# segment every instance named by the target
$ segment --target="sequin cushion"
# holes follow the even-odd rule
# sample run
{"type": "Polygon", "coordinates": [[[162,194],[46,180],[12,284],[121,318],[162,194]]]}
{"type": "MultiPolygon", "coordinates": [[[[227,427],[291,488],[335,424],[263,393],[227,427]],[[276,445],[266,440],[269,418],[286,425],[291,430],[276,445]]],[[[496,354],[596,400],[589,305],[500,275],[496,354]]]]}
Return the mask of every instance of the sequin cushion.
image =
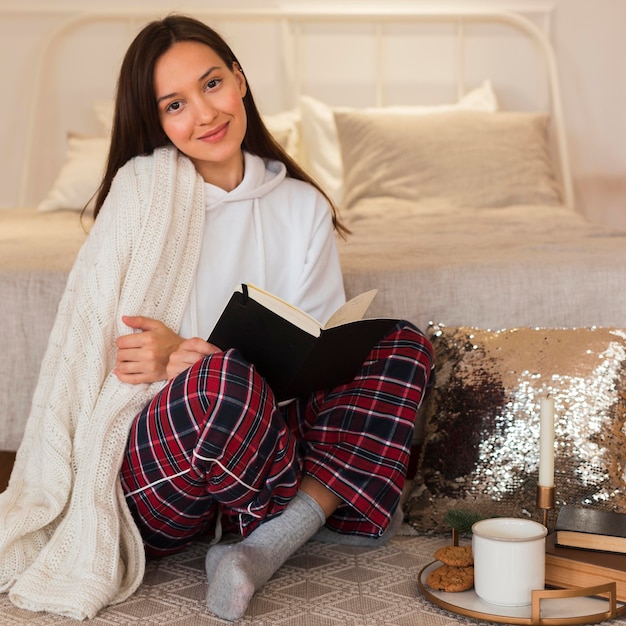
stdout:
{"type": "Polygon", "coordinates": [[[591,504],[603,508],[626,511],[626,385],[623,380],[626,363],[626,331],[614,329],[518,329],[494,331],[457,327],[432,326],[429,333],[436,353],[436,375],[434,387],[423,408],[426,430],[415,483],[405,507],[409,523],[421,532],[448,530],[443,518],[449,508],[457,508],[487,516],[535,517],[539,454],[539,427],[540,397],[549,393],[555,400],[555,515],[562,504],[591,504]]]}

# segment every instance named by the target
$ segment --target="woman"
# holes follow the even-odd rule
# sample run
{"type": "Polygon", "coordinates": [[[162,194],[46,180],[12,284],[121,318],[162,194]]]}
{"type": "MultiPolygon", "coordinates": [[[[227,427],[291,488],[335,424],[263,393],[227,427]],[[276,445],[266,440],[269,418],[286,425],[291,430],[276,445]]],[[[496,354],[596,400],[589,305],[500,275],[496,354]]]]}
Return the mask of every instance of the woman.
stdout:
{"type": "Polygon", "coordinates": [[[212,545],[207,552],[207,606],[212,613],[230,621],[242,617],[252,596],[294,551],[312,537],[378,545],[390,538],[406,471],[415,416],[431,371],[432,350],[424,335],[408,323],[399,323],[377,343],[353,381],[331,390],[322,390],[279,407],[263,378],[235,350],[223,351],[205,340],[237,283],[253,282],[323,320],[345,300],[333,230],[345,231],[332,204],[318,186],[283,152],[264,127],[239,62],[217,32],[188,17],[172,16],[145,26],[130,46],[121,68],[109,161],[96,201],[96,222],[71,274],[50,339],[25,436],[7,492],[0,499],[0,584],[18,606],[90,618],[104,605],[126,599],[141,582],[145,554],[162,555],[181,549],[200,534],[212,533],[218,542],[222,526],[240,533],[242,541],[212,545]]]}

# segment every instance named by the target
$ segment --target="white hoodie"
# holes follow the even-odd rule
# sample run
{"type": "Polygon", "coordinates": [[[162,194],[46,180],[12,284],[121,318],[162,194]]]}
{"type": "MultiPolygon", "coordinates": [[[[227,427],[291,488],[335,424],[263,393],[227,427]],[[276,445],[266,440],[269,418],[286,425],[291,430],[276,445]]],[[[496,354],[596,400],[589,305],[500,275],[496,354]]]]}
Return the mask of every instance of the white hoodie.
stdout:
{"type": "Polygon", "coordinates": [[[204,184],[205,206],[206,211],[201,253],[191,294],[184,315],[179,334],[185,337],[199,336],[206,339],[235,288],[242,283],[252,283],[277,295],[323,322],[345,301],[343,282],[328,203],[316,189],[304,182],[287,177],[285,167],[281,162],[267,161],[245,152],[244,180],[230,193],[208,183],[204,184]]]}

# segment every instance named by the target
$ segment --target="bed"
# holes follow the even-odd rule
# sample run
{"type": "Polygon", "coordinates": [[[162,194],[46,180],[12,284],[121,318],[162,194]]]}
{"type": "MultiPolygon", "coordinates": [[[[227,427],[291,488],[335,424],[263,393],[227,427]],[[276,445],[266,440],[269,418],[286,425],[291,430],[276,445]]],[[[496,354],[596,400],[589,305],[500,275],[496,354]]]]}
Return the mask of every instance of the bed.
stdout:
{"type": "MultiPolygon", "coordinates": [[[[376,286],[379,292],[368,314],[406,318],[424,329],[431,322],[491,328],[522,326],[569,327],[596,325],[619,327],[626,302],[623,284],[625,255],[624,235],[586,222],[575,210],[559,84],[553,53],[544,30],[527,16],[508,12],[454,11],[415,11],[218,10],[203,14],[231,35],[245,40],[254,24],[255,35],[272,39],[271,52],[280,56],[280,77],[270,76],[268,92],[256,97],[269,111],[265,121],[285,148],[311,171],[338,202],[353,235],[339,245],[348,296],[376,286]],[[517,88],[500,66],[472,67],[476,57],[483,61],[486,44],[513,42],[506,55],[528,54],[540,67],[527,81],[530,86],[521,101],[525,111],[503,110],[517,88]],[[323,100],[329,92],[327,75],[315,76],[312,63],[323,35],[353,41],[361,62],[356,72],[353,59],[338,59],[332,93],[337,105],[323,100]],[[428,54],[407,24],[443,59],[441,76],[427,72],[422,86],[417,68],[404,86],[393,73],[399,56],[428,54]],[[344,67],[350,67],[354,84],[345,84],[344,67]],[[357,96],[369,106],[353,104],[357,96]],[[502,89],[491,77],[502,77],[502,89]]],[[[39,103],[57,64],[76,62],[72,39],[81,44],[80,35],[110,40],[110,67],[95,69],[112,78],[125,39],[155,13],[137,12],[65,15],[40,48],[20,186],[20,208],[0,211],[0,260],[2,339],[6,357],[0,367],[0,404],[3,408],[0,448],[15,449],[20,441],[37,372],[65,278],[90,223],[79,220],[78,213],[96,188],[108,145],[112,106],[113,78],[103,87],[88,85],[73,112],[61,107],[53,124],[39,103]],[[42,141],[52,145],[47,155],[38,155],[42,141]]],[[[265,85],[253,75],[267,70],[267,58],[243,60],[254,84],[265,85]]],[[[549,19],[549,10],[539,11],[539,21],[549,19]]]]}
{"type": "MultiPolygon", "coordinates": [[[[437,348],[439,376],[417,438],[423,444],[414,493],[407,500],[407,514],[418,532],[431,533],[444,529],[442,510],[460,500],[477,507],[486,497],[498,512],[530,515],[529,489],[512,503],[511,493],[520,493],[520,465],[531,478],[537,469],[535,408],[540,394],[556,393],[564,440],[556,471],[570,472],[579,487],[583,467],[585,494],[566,488],[557,492],[558,503],[572,495],[613,508],[626,508],[615,492],[623,491],[623,467],[612,468],[608,479],[600,472],[613,462],[601,450],[617,451],[623,443],[622,363],[626,363],[626,344],[621,328],[626,305],[626,234],[591,223],[576,212],[557,69],[546,29],[550,7],[532,14],[462,10],[221,10],[192,12],[230,34],[235,51],[253,33],[267,36],[280,61],[268,67],[266,58],[242,57],[253,86],[268,71],[266,90],[259,99],[268,126],[289,153],[302,163],[337,201],[352,235],[338,242],[348,297],[374,287],[379,291],[368,315],[404,318],[429,331],[437,348]],[[446,453],[441,440],[445,418],[454,426],[453,414],[478,416],[468,421],[480,434],[462,468],[436,467],[446,453]],[[359,65],[347,57],[315,77],[315,57],[324,38],[353,41],[359,65]],[[507,477],[485,479],[485,445],[505,441],[506,461],[518,477],[498,496],[507,477]],[[429,45],[440,55],[443,38],[452,49],[442,55],[441,74],[426,66],[426,79],[393,70],[399,57],[429,58],[429,45]],[[483,47],[504,44],[507,58],[525,57],[540,66],[528,76],[494,66],[494,55],[483,47]],[[517,330],[514,353],[526,357],[515,376],[504,377],[503,341],[517,330]],[[459,477],[472,482],[482,477],[488,488],[458,490],[459,477]],[[611,383],[600,391],[589,383],[605,376],[611,383]],[[486,411],[502,418],[486,428],[486,411]],[[572,362],[584,364],[592,351],[596,362],[572,369],[572,362]],[[572,386],[575,379],[588,388],[585,396],[572,386]],[[572,449],[583,439],[585,444],[572,462],[572,449]],[[565,437],[572,424],[579,425],[578,434],[565,437]],[[547,345],[563,347],[557,359],[547,345]],[[466,359],[479,353],[480,365],[466,359]],[[458,404],[449,406],[453,391],[458,404]]],[[[65,280],[91,221],[78,215],[98,183],[110,130],[112,85],[84,94],[76,118],[64,110],[54,129],[45,128],[56,151],[43,163],[34,145],[45,125],[34,98],[26,144],[19,208],[0,211],[0,307],[4,356],[0,365],[0,449],[13,450],[19,445],[40,363],[65,280]],[[87,135],[75,126],[89,116],[87,135]]],[[[72,55],[57,48],[82,29],[123,27],[126,38],[153,14],[145,12],[66,15],[39,56],[35,95],[46,87],[48,64],[72,55]]]]}

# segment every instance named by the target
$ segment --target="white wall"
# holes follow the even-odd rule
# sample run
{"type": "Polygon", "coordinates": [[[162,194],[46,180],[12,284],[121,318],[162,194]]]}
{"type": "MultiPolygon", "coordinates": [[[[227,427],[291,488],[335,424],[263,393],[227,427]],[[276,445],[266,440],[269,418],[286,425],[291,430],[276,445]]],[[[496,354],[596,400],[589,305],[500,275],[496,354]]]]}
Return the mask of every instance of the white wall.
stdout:
{"type": "MultiPolygon", "coordinates": [[[[552,29],[558,63],[561,71],[564,107],[577,195],[577,208],[597,221],[626,228],[626,87],[621,61],[626,55],[626,40],[622,35],[626,20],[626,2],[619,0],[555,0],[552,29]]],[[[128,7],[128,0],[0,0],[0,9],[33,9],[31,16],[15,16],[0,12],[0,82],[2,93],[0,100],[0,207],[17,206],[24,140],[34,78],[34,63],[41,40],[59,20],[59,11],[110,6],[128,7]]],[[[102,75],[107,75],[109,86],[115,82],[115,65],[95,66],[92,54],[86,54],[83,61],[82,86],[93,86],[93,98],[109,97],[111,93],[104,93],[102,75]]],[[[222,0],[204,0],[167,1],[161,0],[133,0],[132,7],[168,11],[225,6],[222,0]]],[[[61,115],[73,95],[69,84],[60,97],[50,97],[45,93],[38,104],[51,115],[61,115]]],[[[125,45],[101,31],[95,31],[89,45],[98,50],[123,52],[125,45]]],[[[77,113],[72,121],[79,132],[91,132],[97,130],[90,110],[77,113]]],[[[268,0],[229,0],[228,8],[240,6],[268,7],[279,3],[268,0]]],[[[445,0],[396,0],[397,5],[428,4],[440,7],[445,0]]],[[[36,148],[45,152],[49,142],[60,140],[41,131],[41,142],[36,148]]],[[[268,109],[278,107],[269,89],[264,97],[268,109]]],[[[258,58],[249,58],[249,64],[262,64],[264,51],[259,50],[258,58]]],[[[484,0],[480,5],[511,5],[497,0],[484,0]]],[[[368,1],[344,0],[344,4],[368,5],[368,1]]],[[[337,0],[318,0],[317,4],[337,5],[337,0]]],[[[305,0],[289,0],[288,5],[306,4],[305,0]]],[[[55,173],[44,168],[40,176],[49,177],[55,173]]],[[[454,4],[477,5],[469,0],[461,0],[454,4]]],[[[531,6],[533,0],[524,0],[520,5],[531,6]]],[[[58,76],[45,77],[52,85],[58,76]]],[[[56,168],[57,164],[50,161],[49,168],[56,168]]],[[[61,54],[77,54],[63,50],[61,54]]]]}
{"type": "Polygon", "coordinates": [[[626,39],[623,34],[626,24],[626,2],[618,0],[558,0],[555,13],[553,35],[561,73],[564,93],[564,105],[574,172],[578,206],[583,212],[602,222],[626,228],[626,84],[623,60],[626,56],[626,39]]]}

